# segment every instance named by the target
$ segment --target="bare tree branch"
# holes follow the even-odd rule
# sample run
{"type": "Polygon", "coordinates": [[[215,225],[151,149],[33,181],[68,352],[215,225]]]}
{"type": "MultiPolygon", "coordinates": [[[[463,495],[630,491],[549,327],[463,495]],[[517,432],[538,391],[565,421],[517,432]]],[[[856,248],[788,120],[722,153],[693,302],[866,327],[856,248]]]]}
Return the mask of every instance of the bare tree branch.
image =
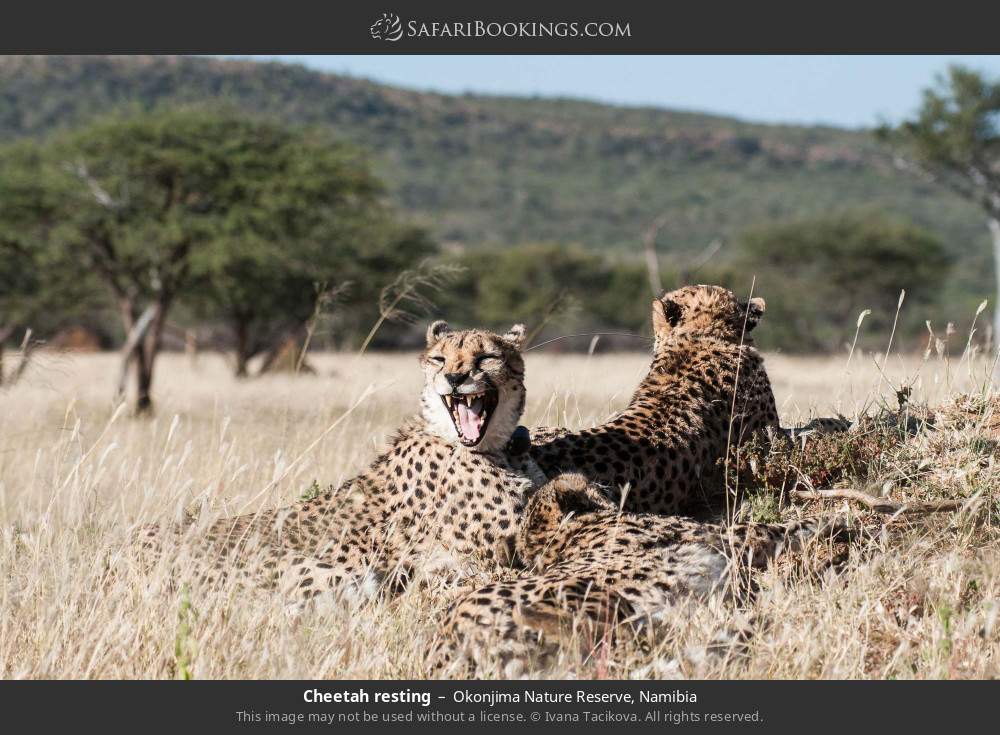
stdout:
{"type": "Polygon", "coordinates": [[[685,285],[690,281],[692,276],[715,257],[722,248],[725,243],[719,238],[715,238],[687,265],[681,269],[680,285],[685,285]]]}
{"type": "Polygon", "coordinates": [[[659,265],[659,260],[656,248],[656,239],[660,229],[665,226],[669,219],[668,215],[664,214],[656,218],[645,231],[643,238],[645,259],[650,286],[654,297],[659,297],[663,292],[663,288],[659,265]]]}
{"type": "Polygon", "coordinates": [[[874,512],[889,514],[924,514],[940,512],[952,512],[963,509],[968,501],[955,500],[926,502],[910,502],[900,503],[877,497],[856,489],[844,488],[829,488],[827,489],[794,489],[789,493],[793,497],[806,500],[844,500],[858,502],[874,512]]]}
{"type": "Polygon", "coordinates": [[[941,162],[936,165],[937,171],[902,155],[897,154],[894,159],[894,164],[898,170],[908,173],[925,182],[944,186],[961,197],[977,203],[985,209],[1000,214],[1000,187],[990,186],[991,177],[983,175],[982,169],[974,166],[966,170],[956,164],[941,162]],[[972,181],[971,185],[966,183],[972,181]]]}
{"type": "MultiPolygon", "coordinates": [[[[30,363],[35,349],[39,343],[31,339],[33,333],[33,329],[27,328],[20,346],[20,360],[17,367],[10,376],[6,378],[7,385],[12,385],[16,384],[20,378],[24,375],[30,363]]],[[[15,327],[4,327],[0,329],[0,385],[5,382],[3,371],[3,342],[10,337],[15,330],[15,327]]]]}
{"type": "Polygon", "coordinates": [[[67,168],[79,178],[88,188],[97,203],[103,207],[116,212],[122,208],[122,202],[115,199],[104,189],[98,181],[91,176],[85,163],[79,161],[74,164],[69,163],[65,164],[67,168]]]}

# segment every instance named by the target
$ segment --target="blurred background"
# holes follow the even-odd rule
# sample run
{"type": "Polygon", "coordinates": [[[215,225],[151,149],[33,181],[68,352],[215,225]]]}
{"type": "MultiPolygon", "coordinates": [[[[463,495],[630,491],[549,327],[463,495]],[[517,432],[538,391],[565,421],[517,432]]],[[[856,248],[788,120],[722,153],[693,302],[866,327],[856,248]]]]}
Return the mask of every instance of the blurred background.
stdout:
{"type": "Polygon", "coordinates": [[[767,350],[816,355],[894,349],[905,353],[992,350],[1000,234],[1000,57],[312,57],[256,58],[47,56],[0,58],[0,380],[15,382],[37,349],[121,350],[120,392],[134,375],[138,410],[150,408],[154,365],[161,351],[226,353],[234,376],[251,377],[280,369],[308,372],[310,350],[374,351],[418,348],[427,319],[445,317],[457,326],[527,324],[531,342],[550,351],[646,350],[650,298],[689,282],[716,283],[767,299],[767,318],[755,338],[767,350]]]}

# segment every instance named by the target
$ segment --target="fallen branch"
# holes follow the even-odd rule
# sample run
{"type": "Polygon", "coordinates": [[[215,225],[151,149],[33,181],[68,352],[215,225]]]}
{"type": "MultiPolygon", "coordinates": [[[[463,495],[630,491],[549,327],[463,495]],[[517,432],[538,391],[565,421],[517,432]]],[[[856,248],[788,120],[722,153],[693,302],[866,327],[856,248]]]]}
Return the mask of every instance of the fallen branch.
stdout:
{"type": "Polygon", "coordinates": [[[922,502],[910,502],[900,503],[877,497],[855,489],[843,488],[830,488],[828,489],[793,489],[790,493],[792,497],[807,500],[844,500],[858,502],[874,512],[890,514],[921,514],[941,512],[954,512],[963,508],[966,501],[957,500],[922,502]]]}

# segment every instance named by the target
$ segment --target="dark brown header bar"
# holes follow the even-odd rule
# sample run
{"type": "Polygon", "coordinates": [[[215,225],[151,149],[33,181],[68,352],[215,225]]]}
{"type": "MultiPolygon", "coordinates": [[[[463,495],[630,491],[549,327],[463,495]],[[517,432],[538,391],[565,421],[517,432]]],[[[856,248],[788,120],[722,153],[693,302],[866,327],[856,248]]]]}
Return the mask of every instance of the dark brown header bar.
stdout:
{"type": "Polygon", "coordinates": [[[50,2],[19,3],[6,9],[0,27],[0,51],[8,53],[203,53],[210,54],[409,53],[548,53],[569,54],[642,53],[1000,53],[1000,9],[983,3],[965,13],[952,3],[946,12],[935,6],[892,7],[884,3],[868,3],[861,8],[840,4],[699,3],[630,1],[544,3],[507,0],[493,4],[449,1],[349,3],[326,0],[289,0],[279,3],[77,3],[57,5],[50,2]]]}

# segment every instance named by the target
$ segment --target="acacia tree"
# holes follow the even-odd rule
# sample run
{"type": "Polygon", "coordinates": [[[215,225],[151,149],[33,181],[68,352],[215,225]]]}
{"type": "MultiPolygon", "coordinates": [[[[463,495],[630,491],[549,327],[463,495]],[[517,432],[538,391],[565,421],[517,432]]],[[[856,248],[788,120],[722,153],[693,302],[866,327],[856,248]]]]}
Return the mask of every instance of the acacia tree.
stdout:
{"type": "Polygon", "coordinates": [[[250,359],[265,352],[264,369],[289,339],[300,341],[308,323],[314,321],[324,301],[335,292],[342,298],[350,284],[360,293],[372,294],[370,279],[385,278],[436,250],[422,230],[400,225],[382,200],[383,188],[355,147],[335,141],[323,130],[270,130],[269,144],[263,146],[259,140],[248,141],[242,154],[243,200],[229,211],[214,245],[194,255],[195,300],[202,315],[222,320],[230,328],[235,348],[235,375],[246,376],[250,359]]]}
{"type": "Polygon", "coordinates": [[[20,187],[24,197],[34,196],[33,210],[44,225],[46,246],[66,259],[75,258],[96,274],[115,300],[126,335],[120,391],[124,389],[127,367],[134,366],[137,414],[151,411],[153,371],[167,317],[178,300],[207,285],[227,294],[230,304],[289,303],[273,294],[290,290],[284,276],[299,265],[313,273],[330,263],[326,249],[336,250],[343,237],[359,235],[360,224],[374,220],[380,187],[362,160],[352,150],[304,132],[228,113],[193,109],[102,119],[79,131],[39,144],[25,144],[19,157],[33,159],[30,171],[42,185],[20,187]],[[249,270],[250,262],[258,276],[241,294],[235,286],[249,270]]]}
{"type": "Polygon", "coordinates": [[[195,111],[181,111],[128,118],[107,118],[42,146],[47,177],[58,182],[57,223],[50,241],[58,250],[75,252],[98,276],[115,299],[126,336],[119,393],[124,391],[127,366],[133,365],[136,383],[135,412],[151,412],[154,368],[168,314],[190,281],[192,255],[215,240],[231,206],[244,197],[239,178],[241,144],[257,130],[253,123],[229,116],[195,111]]]}
{"type": "Polygon", "coordinates": [[[37,187],[29,178],[20,178],[26,171],[30,159],[25,159],[23,151],[17,149],[0,158],[0,171],[12,171],[12,174],[0,175],[0,384],[4,379],[4,345],[18,329],[28,326],[38,309],[38,295],[41,289],[37,247],[38,207],[44,207],[37,197],[37,187]],[[35,192],[27,193],[32,188],[36,188],[35,192]]]}
{"type": "Polygon", "coordinates": [[[202,317],[223,322],[231,333],[235,356],[236,377],[247,377],[251,359],[265,355],[258,372],[265,372],[289,340],[301,343],[309,327],[323,311],[325,301],[334,300],[341,306],[355,311],[395,274],[437,250],[423,230],[398,224],[378,200],[351,196],[338,206],[327,207],[321,218],[308,222],[322,208],[313,197],[303,196],[295,201],[295,207],[304,209],[302,218],[290,217],[297,222],[295,232],[268,232],[261,228],[237,228],[226,239],[197,259],[194,268],[199,277],[195,291],[196,310],[202,317]]]}
{"type": "Polygon", "coordinates": [[[900,166],[925,179],[939,183],[980,206],[985,213],[992,239],[997,293],[993,319],[994,335],[1000,338],[1000,80],[988,80],[978,73],[962,67],[954,66],[949,68],[946,75],[938,78],[936,86],[925,90],[921,107],[914,118],[894,127],[884,126],[876,132],[880,139],[894,146],[899,155],[897,161],[900,166]]]}

